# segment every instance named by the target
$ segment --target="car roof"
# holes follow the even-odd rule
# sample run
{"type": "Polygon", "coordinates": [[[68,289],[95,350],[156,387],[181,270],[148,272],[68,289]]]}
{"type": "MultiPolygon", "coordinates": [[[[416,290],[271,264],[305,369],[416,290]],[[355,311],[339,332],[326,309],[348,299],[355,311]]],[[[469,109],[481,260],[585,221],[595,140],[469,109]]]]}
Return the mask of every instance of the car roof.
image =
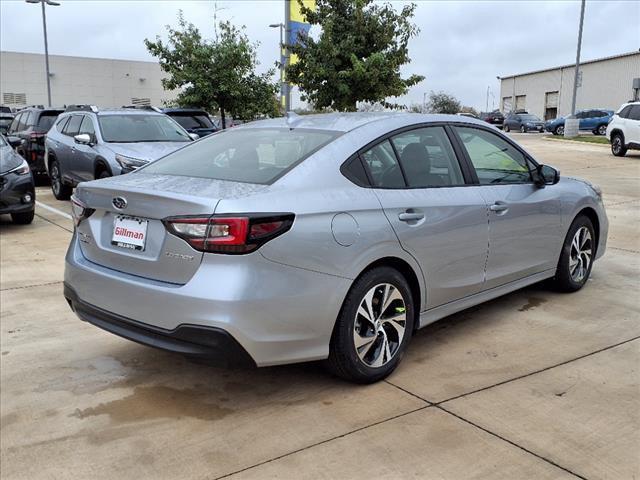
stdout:
{"type": "Polygon", "coordinates": [[[208,113],[205,110],[197,108],[184,108],[173,107],[169,108],[165,108],[161,109],[162,112],[166,114],[175,113],[196,113],[200,114],[204,113],[204,114],[208,113]]]}
{"type": "Polygon", "coordinates": [[[400,112],[351,112],[347,113],[312,114],[308,115],[293,115],[271,119],[256,121],[235,128],[241,129],[250,128],[296,128],[347,132],[375,123],[393,120],[394,124],[412,125],[412,124],[444,122],[478,124],[487,126],[486,123],[476,118],[459,115],[427,114],[400,112]]]}

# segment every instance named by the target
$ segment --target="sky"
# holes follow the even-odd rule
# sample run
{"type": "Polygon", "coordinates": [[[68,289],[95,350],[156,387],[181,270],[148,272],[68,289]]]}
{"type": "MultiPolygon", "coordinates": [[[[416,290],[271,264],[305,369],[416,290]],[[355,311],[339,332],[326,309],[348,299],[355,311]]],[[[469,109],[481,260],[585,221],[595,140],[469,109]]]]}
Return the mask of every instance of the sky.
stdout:
{"type": "MultiPolygon", "coordinates": [[[[432,91],[444,91],[457,97],[463,104],[485,111],[487,99],[490,107],[499,107],[499,81],[495,78],[575,62],[580,5],[580,0],[554,1],[548,0],[444,1],[413,0],[417,5],[413,21],[420,29],[420,34],[410,41],[409,50],[412,61],[401,70],[406,75],[414,73],[427,77],[398,102],[406,104],[421,104],[425,93],[432,91]]],[[[214,14],[220,20],[229,20],[238,26],[245,25],[250,40],[259,42],[258,55],[261,72],[273,67],[278,55],[279,31],[267,25],[284,21],[284,0],[171,1],[167,0],[58,0],[62,6],[47,8],[47,23],[50,54],[154,61],[144,47],[143,39],[166,35],[166,24],[175,25],[178,10],[183,10],[186,19],[197,26],[205,37],[214,36],[214,14]]],[[[640,50],[640,0],[587,0],[583,36],[582,59],[586,60],[640,50]]],[[[39,5],[28,4],[21,0],[0,0],[0,50],[43,53],[42,21],[39,5]]],[[[407,2],[391,1],[398,10],[407,2]]]]}

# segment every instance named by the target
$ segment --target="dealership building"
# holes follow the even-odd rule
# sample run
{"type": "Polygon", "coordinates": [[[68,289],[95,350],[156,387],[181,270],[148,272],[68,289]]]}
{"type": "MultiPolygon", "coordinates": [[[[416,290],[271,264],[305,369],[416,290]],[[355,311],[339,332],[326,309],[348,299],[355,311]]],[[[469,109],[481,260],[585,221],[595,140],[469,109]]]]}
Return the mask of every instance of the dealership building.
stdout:
{"type": "MultiPolygon", "coordinates": [[[[501,84],[500,88],[501,110],[505,113],[512,111],[515,104],[515,110],[524,110],[546,120],[570,114],[571,109],[575,70],[575,64],[572,64],[509,76],[499,77],[501,84]]],[[[639,51],[581,62],[579,67],[576,111],[594,108],[617,110],[623,103],[639,98],[640,86],[640,51],[639,51]]]]}
{"type": "MultiPolygon", "coordinates": [[[[175,98],[175,93],[163,89],[161,81],[164,75],[157,62],[136,61],[54,55],[49,55],[52,106],[61,106],[71,104],[89,104],[108,107],[117,107],[134,104],[143,105],[162,105],[164,101],[169,101],[175,98]]],[[[30,105],[47,105],[47,93],[44,55],[38,54],[0,51],[0,103],[18,109],[30,105]]]]}

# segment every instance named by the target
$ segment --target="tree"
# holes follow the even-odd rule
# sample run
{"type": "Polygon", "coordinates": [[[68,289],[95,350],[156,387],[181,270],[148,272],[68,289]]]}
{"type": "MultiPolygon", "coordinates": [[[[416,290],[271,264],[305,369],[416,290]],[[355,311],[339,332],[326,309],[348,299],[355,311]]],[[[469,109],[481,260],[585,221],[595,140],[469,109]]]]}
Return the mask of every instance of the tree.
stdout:
{"type": "Polygon", "coordinates": [[[415,10],[415,4],[406,5],[399,14],[388,4],[374,4],[372,0],[316,0],[316,10],[311,10],[301,3],[301,10],[310,24],[319,26],[323,29],[317,40],[309,36],[301,37],[296,45],[287,45],[288,50],[298,56],[298,62],[288,66],[286,72],[287,80],[299,86],[303,100],[311,102],[317,109],[330,108],[341,111],[356,111],[357,102],[384,103],[387,107],[386,98],[405,94],[410,87],[423,80],[424,76],[412,75],[403,79],[400,74],[400,67],[410,62],[408,54],[408,40],[419,32],[418,28],[410,22],[415,10]]]}
{"type": "Polygon", "coordinates": [[[442,91],[437,93],[431,91],[429,95],[429,100],[427,106],[427,110],[429,113],[448,114],[454,114],[461,111],[461,103],[453,96],[442,91]]]}
{"type": "Polygon", "coordinates": [[[274,73],[273,69],[261,75],[254,72],[258,64],[256,53],[257,43],[250,43],[242,28],[238,29],[229,22],[219,22],[215,40],[204,39],[197,28],[193,24],[186,22],[181,10],[178,15],[178,29],[167,26],[168,34],[168,41],[164,42],[158,35],[155,42],[145,39],[144,43],[150,53],[159,59],[161,69],[169,75],[162,80],[163,88],[170,90],[179,90],[176,101],[180,106],[204,108],[210,111],[220,111],[222,128],[226,128],[226,116],[228,112],[236,118],[251,119],[258,115],[274,115],[278,113],[279,107],[275,96],[279,86],[271,81],[274,73]]]}
{"type": "Polygon", "coordinates": [[[473,115],[477,117],[479,117],[479,113],[478,112],[474,107],[466,106],[462,106],[459,111],[459,112],[472,114],[473,115]]]}

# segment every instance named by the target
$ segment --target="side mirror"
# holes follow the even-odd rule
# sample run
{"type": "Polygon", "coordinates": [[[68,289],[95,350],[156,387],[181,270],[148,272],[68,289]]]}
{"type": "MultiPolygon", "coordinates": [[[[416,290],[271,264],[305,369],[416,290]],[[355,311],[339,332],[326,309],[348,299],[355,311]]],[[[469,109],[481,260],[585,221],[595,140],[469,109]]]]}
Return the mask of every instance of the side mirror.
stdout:
{"type": "Polygon", "coordinates": [[[189,137],[193,140],[194,140],[194,141],[199,139],[201,137],[198,134],[194,133],[189,133],[189,137]]]}
{"type": "Polygon", "coordinates": [[[542,188],[547,185],[554,185],[558,183],[560,179],[560,172],[556,169],[550,166],[546,165],[539,165],[535,171],[534,176],[534,180],[536,185],[542,188]]]}
{"type": "Polygon", "coordinates": [[[79,134],[74,136],[74,138],[75,142],[80,144],[87,145],[91,145],[92,143],[92,139],[90,135],[85,133],[86,134],[79,134]]]}
{"type": "Polygon", "coordinates": [[[15,148],[21,145],[23,142],[21,138],[13,136],[8,136],[7,139],[8,142],[11,147],[15,148]]]}

